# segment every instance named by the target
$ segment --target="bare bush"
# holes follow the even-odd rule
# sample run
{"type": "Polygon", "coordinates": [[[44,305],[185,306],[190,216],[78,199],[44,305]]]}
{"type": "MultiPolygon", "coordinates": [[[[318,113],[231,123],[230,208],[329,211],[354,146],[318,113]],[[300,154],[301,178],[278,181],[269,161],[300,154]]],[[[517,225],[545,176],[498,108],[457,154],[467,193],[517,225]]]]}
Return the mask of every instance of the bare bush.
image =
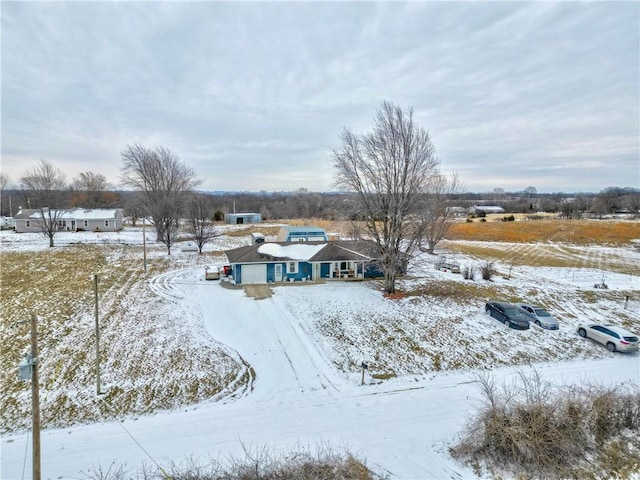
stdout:
{"type": "Polygon", "coordinates": [[[462,269],[462,275],[465,280],[469,280],[473,281],[475,279],[476,271],[476,267],[472,265],[464,265],[462,269]]]}
{"type": "Polygon", "coordinates": [[[490,261],[485,261],[480,265],[479,269],[483,280],[492,281],[493,276],[497,274],[497,270],[496,270],[494,262],[490,261]]]}
{"type": "Polygon", "coordinates": [[[174,464],[166,470],[157,465],[155,469],[151,469],[146,466],[138,471],[127,470],[112,463],[108,468],[96,467],[83,474],[85,480],[163,480],[167,478],[174,480],[344,480],[381,480],[385,478],[370,471],[365,464],[346,451],[337,451],[328,447],[320,447],[314,452],[308,449],[277,455],[270,451],[267,447],[249,448],[243,445],[243,455],[237,457],[233,456],[223,461],[212,460],[205,464],[194,459],[190,459],[180,464],[174,464]]]}
{"type": "Polygon", "coordinates": [[[521,372],[517,381],[510,385],[497,385],[492,377],[482,376],[477,378],[482,394],[482,404],[461,441],[450,450],[453,456],[472,464],[479,470],[482,466],[497,475],[504,471],[534,478],[582,478],[585,470],[593,472],[594,478],[608,478],[617,471],[611,471],[609,464],[628,472],[640,472],[640,391],[636,388],[607,388],[596,386],[581,388],[573,386],[562,389],[553,389],[535,371],[527,375],[521,372]],[[602,453],[613,441],[617,446],[615,463],[602,453]],[[618,441],[622,436],[632,437],[633,441],[618,441]]]}

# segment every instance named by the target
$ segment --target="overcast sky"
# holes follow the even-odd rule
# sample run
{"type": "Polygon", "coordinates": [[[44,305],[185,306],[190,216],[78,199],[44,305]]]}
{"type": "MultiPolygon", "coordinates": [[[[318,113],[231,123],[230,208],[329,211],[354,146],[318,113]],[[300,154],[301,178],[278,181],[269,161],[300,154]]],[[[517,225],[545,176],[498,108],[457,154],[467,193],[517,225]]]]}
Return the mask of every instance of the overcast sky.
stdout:
{"type": "Polygon", "coordinates": [[[361,133],[370,129],[376,110],[385,99],[414,112],[418,123],[430,132],[444,171],[457,171],[470,192],[482,192],[500,188],[513,192],[533,185],[540,192],[598,191],[610,186],[640,187],[640,3],[508,2],[313,3],[267,2],[57,2],[2,2],[2,171],[15,181],[41,158],[56,164],[71,179],[83,170],[101,173],[114,184],[120,183],[121,151],[128,144],[167,145],[202,178],[204,190],[326,191],[332,189],[331,149],[338,146],[338,134],[344,126],[361,133]]]}

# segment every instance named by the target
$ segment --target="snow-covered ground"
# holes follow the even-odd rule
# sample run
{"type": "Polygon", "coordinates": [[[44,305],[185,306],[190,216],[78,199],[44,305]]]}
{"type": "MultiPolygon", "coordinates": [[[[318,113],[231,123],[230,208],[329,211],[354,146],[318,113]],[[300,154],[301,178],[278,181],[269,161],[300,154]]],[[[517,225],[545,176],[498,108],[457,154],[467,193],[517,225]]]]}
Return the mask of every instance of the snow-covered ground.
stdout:
{"type": "MultiPolygon", "coordinates": [[[[479,371],[489,372],[498,379],[511,380],[518,370],[532,366],[509,366],[510,359],[526,355],[545,380],[558,384],[595,382],[601,384],[640,383],[640,355],[613,354],[575,335],[575,324],[586,317],[597,322],[618,315],[639,317],[640,268],[635,275],[602,270],[518,267],[509,280],[495,278],[498,288],[530,295],[532,284],[543,292],[553,313],[561,317],[562,330],[550,333],[536,328],[523,332],[510,330],[482,313],[484,298],[449,303],[445,297],[412,296],[399,300],[384,299],[375,282],[310,284],[274,287],[272,297],[258,301],[246,296],[243,291],[224,288],[217,282],[204,282],[201,265],[188,266],[187,257],[197,263],[197,255],[175,252],[180,268],[156,276],[149,282],[151,294],[170,302],[203,343],[219,342],[248,364],[254,373],[248,387],[211,401],[150,415],[65,428],[47,429],[42,432],[42,478],[75,479],[95,466],[116,463],[135,468],[152,461],[164,466],[187,459],[221,459],[266,447],[275,453],[326,446],[348,449],[376,471],[401,479],[475,478],[474,472],[453,460],[447,452],[480,400],[475,378],[479,371]],[[579,301],[605,275],[610,294],[584,304],[579,301]],[[465,351],[483,358],[470,363],[459,356],[457,343],[465,341],[465,351]],[[386,352],[379,342],[400,343],[411,348],[386,352]],[[372,365],[362,386],[358,366],[364,360],[372,365]],[[632,302],[624,305],[614,292],[632,293],[632,302]],[[557,361],[545,361],[552,350],[557,361]],[[373,376],[384,372],[383,381],[373,376]]],[[[30,434],[21,433],[2,436],[0,479],[30,478],[30,434]]],[[[461,276],[434,271],[430,256],[399,284],[406,291],[427,288],[440,280],[463,282],[461,276]]],[[[37,249],[46,244],[42,237],[2,234],[2,250],[37,249]]],[[[82,237],[87,242],[140,244],[140,231],[82,237]]],[[[231,248],[248,242],[246,238],[222,236],[211,249],[231,248]]],[[[640,267],[640,254],[621,253],[634,268],[640,267]]],[[[59,233],[56,244],[75,243],[77,236],[59,233]]],[[[473,259],[458,257],[462,263],[473,259]]]]}

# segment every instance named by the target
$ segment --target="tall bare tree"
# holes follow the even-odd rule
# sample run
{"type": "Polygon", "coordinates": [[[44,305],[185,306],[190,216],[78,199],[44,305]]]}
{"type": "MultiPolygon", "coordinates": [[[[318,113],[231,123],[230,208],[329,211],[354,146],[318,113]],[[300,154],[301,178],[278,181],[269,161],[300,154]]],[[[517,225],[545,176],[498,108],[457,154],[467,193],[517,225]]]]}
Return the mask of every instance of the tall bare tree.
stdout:
{"type": "Polygon", "coordinates": [[[136,144],[126,146],[122,153],[123,165],[121,169],[123,185],[137,189],[143,193],[143,205],[151,216],[156,227],[157,238],[166,245],[169,253],[172,244],[177,236],[179,219],[183,212],[186,194],[198,185],[200,181],[194,171],[181,162],[178,156],[167,147],[161,146],[152,149],[136,144]]]}
{"type": "Polygon", "coordinates": [[[41,160],[39,164],[26,171],[20,179],[20,184],[28,205],[38,211],[38,219],[37,223],[42,233],[49,238],[49,246],[54,247],[54,237],[60,228],[61,219],[64,213],[66,197],[66,178],[62,171],[46,160],[41,160]]]}
{"type": "Polygon", "coordinates": [[[456,214],[451,204],[451,198],[454,194],[463,192],[464,187],[457,174],[453,173],[448,176],[444,174],[434,175],[427,189],[425,197],[425,205],[421,217],[424,227],[424,241],[428,245],[425,249],[429,254],[433,254],[436,246],[445,236],[452,224],[455,223],[456,214]]]}
{"type": "Polygon", "coordinates": [[[212,210],[209,203],[204,195],[194,195],[190,200],[188,206],[188,211],[189,231],[194,236],[194,240],[198,246],[199,252],[201,255],[203,247],[213,239],[219,235],[216,231],[211,220],[212,214],[212,210]]]}
{"type": "Polygon", "coordinates": [[[358,199],[359,216],[364,219],[368,233],[377,244],[380,252],[384,274],[384,288],[387,293],[395,293],[395,280],[401,268],[419,245],[423,232],[423,224],[416,219],[420,212],[421,199],[438,173],[439,162],[435,155],[435,149],[428,133],[414,121],[412,108],[407,112],[389,102],[383,102],[377,113],[372,131],[362,135],[357,135],[345,128],[340,135],[341,147],[333,150],[333,165],[336,171],[335,183],[337,187],[355,192],[358,199]]]}
{"type": "Polygon", "coordinates": [[[106,192],[112,188],[104,175],[89,171],[81,173],[73,179],[71,185],[74,190],[83,194],[75,202],[87,208],[95,208],[103,206],[107,203],[107,197],[106,192]]]}

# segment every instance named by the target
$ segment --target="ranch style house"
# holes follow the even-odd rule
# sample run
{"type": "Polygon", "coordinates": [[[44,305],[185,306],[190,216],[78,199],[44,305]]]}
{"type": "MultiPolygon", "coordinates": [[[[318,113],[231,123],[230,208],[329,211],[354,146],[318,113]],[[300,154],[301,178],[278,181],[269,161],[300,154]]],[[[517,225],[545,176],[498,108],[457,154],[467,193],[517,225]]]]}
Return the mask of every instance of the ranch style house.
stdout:
{"type": "MultiPolygon", "coordinates": [[[[78,208],[62,210],[58,218],[58,231],[75,231],[114,232],[123,229],[123,215],[121,209],[82,209],[78,208]]],[[[41,224],[42,220],[40,209],[22,209],[14,216],[16,233],[42,232],[41,224]]]]}

